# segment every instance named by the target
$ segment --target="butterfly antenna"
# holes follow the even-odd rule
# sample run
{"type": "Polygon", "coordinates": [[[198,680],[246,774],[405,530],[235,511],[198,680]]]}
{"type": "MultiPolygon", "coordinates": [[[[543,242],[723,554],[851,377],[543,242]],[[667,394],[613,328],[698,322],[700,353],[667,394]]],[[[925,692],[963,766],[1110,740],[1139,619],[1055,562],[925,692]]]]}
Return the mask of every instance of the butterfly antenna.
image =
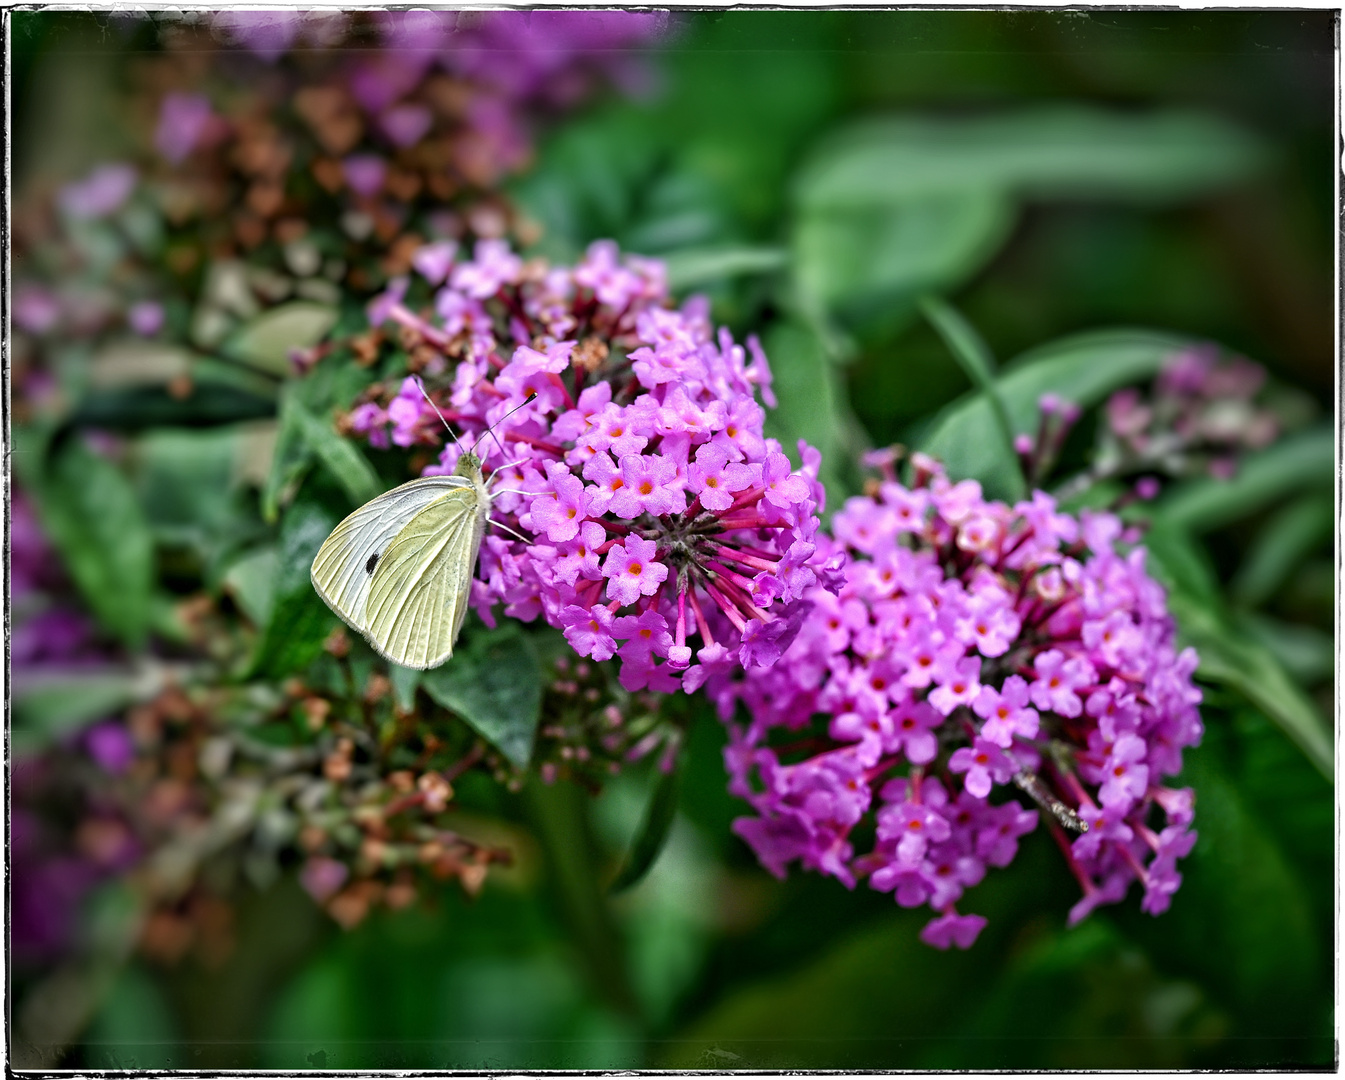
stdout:
{"type": "Polygon", "coordinates": [[[428,393],[420,379],[416,377],[416,383],[422,394],[435,412],[448,431],[458,449],[461,454],[466,452],[463,448],[457,436],[441,412],[428,393]]]}
{"type": "Polygon", "coordinates": [[[486,430],[492,435],[503,455],[506,451],[502,443],[494,433],[494,429],[507,418],[527,405],[536,398],[537,394],[532,393],[521,403],[502,416],[486,430]]]}

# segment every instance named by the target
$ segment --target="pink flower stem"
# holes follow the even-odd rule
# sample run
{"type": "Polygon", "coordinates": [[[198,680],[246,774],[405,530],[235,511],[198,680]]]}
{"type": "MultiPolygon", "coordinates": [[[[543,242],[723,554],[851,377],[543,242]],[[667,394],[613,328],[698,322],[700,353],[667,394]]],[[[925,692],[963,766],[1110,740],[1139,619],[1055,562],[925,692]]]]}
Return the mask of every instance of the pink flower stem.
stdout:
{"type": "Polygon", "coordinates": [[[1149,885],[1149,873],[1128,845],[1119,843],[1115,846],[1130,867],[1141,884],[1147,889],[1149,885]]]}
{"type": "Polygon", "coordinates": [[[485,755],[485,743],[478,742],[473,747],[463,758],[444,769],[442,773],[445,780],[451,783],[455,779],[470,768],[485,755]]]}
{"type": "Polygon", "coordinates": [[[704,563],[705,567],[734,583],[737,587],[750,593],[753,583],[750,579],[716,561],[706,560],[704,563]]]}
{"type": "Polygon", "coordinates": [[[788,522],[768,523],[764,522],[757,513],[754,512],[750,515],[742,515],[731,518],[726,516],[720,519],[719,524],[723,530],[746,529],[784,529],[791,528],[788,522]]]}
{"type": "Polygon", "coordinates": [[[713,584],[706,582],[704,587],[707,593],[716,603],[733,624],[740,634],[746,631],[747,622],[735,606],[713,584]]]}
{"type": "MultiPolygon", "coordinates": [[[[1034,530],[1029,528],[1021,531],[1012,537],[1012,544],[1001,549],[1001,559],[1009,557],[1033,534],[1034,530]]],[[[1030,577],[1032,572],[1035,572],[1035,568],[1026,575],[1030,577]]]]}
{"type": "Polygon", "coordinates": [[[1052,817],[1047,817],[1046,821],[1048,828],[1060,849],[1069,868],[1079,883],[1085,895],[1090,895],[1096,891],[1096,887],[1087,873],[1075,857],[1072,850],[1071,842],[1060,825],[1052,817]]]}
{"type": "Polygon", "coordinates": [[[759,570],[770,572],[776,570],[779,564],[778,559],[770,560],[746,554],[725,544],[712,542],[718,558],[733,562],[759,570]]]}
{"type": "Polygon", "coordinates": [[[902,759],[901,755],[897,754],[882,760],[869,769],[865,771],[864,775],[865,781],[871,783],[876,778],[889,771],[901,763],[902,759]]]}
{"type": "Polygon", "coordinates": [[[703,612],[697,599],[694,590],[688,587],[686,594],[695,619],[698,632],[705,646],[713,646],[715,641],[703,612]]]}
{"type": "Polygon", "coordinates": [[[563,449],[543,440],[515,432],[505,432],[503,438],[522,443],[559,457],[564,455],[563,449]]]}
{"type": "Polygon", "coordinates": [[[730,514],[742,508],[748,504],[756,502],[764,492],[765,488],[761,486],[757,486],[740,493],[735,497],[733,502],[725,512],[726,514],[730,514]]]}
{"type": "Polygon", "coordinates": [[[1076,807],[1080,808],[1087,807],[1095,810],[1096,805],[1075,774],[1067,770],[1060,769],[1053,761],[1050,767],[1058,785],[1074,797],[1076,807]]]}
{"type": "Polygon", "coordinates": [[[764,623],[771,621],[772,616],[763,611],[752,602],[749,595],[736,583],[735,579],[745,581],[737,575],[716,563],[707,563],[707,568],[714,570],[719,575],[718,582],[725,595],[733,599],[741,610],[764,623]]]}
{"type": "Polygon", "coordinates": [[[441,331],[435,328],[408,309],[402,304],[397,304],[389,311],[389,315],[392,319],[400,324],[416,331],[428,341],[437,346],[442,350],[446,350],[451,343],[451,339],[441,331]]]}
{"type": "Polygon", "coordinates": [[[745,545],[735,544],[732,550],[758,558],[770,561],[772,568],[778,564],[780,556],[776,553],[771,552],[745,545]]]}

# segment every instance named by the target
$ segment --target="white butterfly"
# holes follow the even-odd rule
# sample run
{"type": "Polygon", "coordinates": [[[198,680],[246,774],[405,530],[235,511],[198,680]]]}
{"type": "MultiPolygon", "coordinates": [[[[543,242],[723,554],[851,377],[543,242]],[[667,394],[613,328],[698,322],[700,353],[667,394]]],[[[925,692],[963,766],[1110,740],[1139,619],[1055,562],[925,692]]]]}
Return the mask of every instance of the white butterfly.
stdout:
{"type": "Polygon", "coordinates": [[[421,670],[436,667],[450,659],[469,606],[470,589],[493,497],[483,481],[481,459],[474,453],[463,451],[453,475],[421,477],[378,496],[346,517],[328,536],[313,561],[310,577],[315,590],[335,613],[364,636],[377,653],[396,664],[421,670]]]}

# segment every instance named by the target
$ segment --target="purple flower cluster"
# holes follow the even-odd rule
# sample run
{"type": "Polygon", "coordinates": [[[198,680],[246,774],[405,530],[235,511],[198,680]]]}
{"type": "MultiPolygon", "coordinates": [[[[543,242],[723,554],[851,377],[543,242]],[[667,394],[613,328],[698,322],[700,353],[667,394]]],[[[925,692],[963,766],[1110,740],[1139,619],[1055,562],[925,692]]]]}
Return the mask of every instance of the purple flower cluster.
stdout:
{"type": "MultiPolygon", "coordinates": [[[[372,323],[397,322],[414,340],[428,383],[444,400],[441,412],[501,480],[492,512],[531,539],[525,542],[493,529],[484,542],[472,602],[489,622],[491,605],[502,602],[509,616],[530,620],[542,615],[582,655],[601,661],[619,655],[625,689],[695,690],[714,672],[772,664],[798,631],[806,594],[817,585],[818,453],[801,445],[805,468],[796,471],[778,443],[763,436],[764,411],[755,394],[773,406],[768,362],[755,338],[739,346],[726,329],[712,330],[703,299],[670,309],[662,264],[634,257],[620,258],[613,242],[597,242],[573,269],[526,263],[500,241],[480,241],[470,259],[454,262],[450,251],[416,261],[429,282],[448,281],[434,294],[435,316],[426,318],[404,305],[408,282],[402,279],[369,306],[372,323]]],[[[439,418],[410,378],[385,406],[373,400],[353,409],[346,426],[379,446],[439,445],[445,436],[439,418]]],[[[451,473],[460,451],[450,442],[424,473],[451,473]]]]}
{"type": "Polygon", "coordinates": [[[83,179],[65,184],[58,193],[59,206],[69,218],[77,220],[95,220],[107,217],[122,207],[132,195],[140,178],[134,166],[122,162],[99,164],[83,179]]]}
{"type": "Polygon", "coordinates": [[[1164,787],[1160,778],[1181,771],[1181,750],[1201,739],[1193,650],[1177,651],[1162,589],[1147,574],[1135,534],[1109,513],[1066,514],[1042,491],[1013,506],[985,500],[976,481],[950,482],[937,461],[915,454],[911,487],[900,484],[890,455],[881,460],[886,479],[836,513],[833,538],[817,537],[821,557],[847,560],[840,590],[809,589],[810,612],[779,664],[709,681],[709,689],[726,721],[744,703],[751,722],[732,725],[726,756],[731,790],[757,811],[733,826],[778,877],[793,860],[853,885],[861,876],[908,908],[927,904],[939,914],[921,934],[932,945],[969,947],[985,919],[956,912],[963,891],[1015,857],[1018,838],[1036,826],[1038,814],[1014,800],[991,802],[996,789],[1013,783],[1040,806],[1085,894],[1069,915],[1074,924],[1100,903],[1119,901],[1135,879],[1144,887],[1143,909],[1155,915],[1165,910],[1181,879],[1175,864],[1192,847],[1192,792],[1164,787]],[[857,856],[854,841],[872,829],[872,848],[857,856]]]}
{"type": "Polygon", "coordinates": [[[97,644],[94,624],[88,616],[61,600],[69,590],[58,558],[45,536],[26,496],[16,488],[12,493],[10,509],[10,581],[14,626],[10,646],[10,657],[14,675],[20,678],[29,668],[54,664],[65,666],[105,658],[105,653],[97,644]]]}
{"type": "Polygon", "coordinates": [[[1108,400],[1100,459],[1105,462],[1115,458],[1146,465],[1177,476],[1204,468],[1217,477],[1228,478],[1235,472],[1239,452],[1266,447],[1280,434],[1276,414],[1254,401],[1265,381],[1265,370],[1259,365],[1241,358],[1222,360],[1216,346],[1199,346],[1174,355],[1156,379],[1150,395],[1130,387],[1115,394],[1108,400]]]}
{"type": "MultiPolygon", "coordinates": [[[[435,125],[435,106],[417,91],[437,73],[476,89],[461,116],[478,144],[477,151],[492,173],[524,165],[531,150],[523,116],[537,107],[572,108],[605,79],[629,93],[641,90],[649,76],[631,51],[652,41],[669,23],[665,14],[616,11],[471,12],[412,10],[375,12],[365,21],[339,13],[242,11],[218,13],[210,24],[216,39],[245,48],[271,64],[296,47],[323,48],[372,37],[375,48],[360,48],[344,77],[345,86],[371,126],[393,150],[418,144],[435,125]]],[[[179,130],[165,111],[159,131],[179,130]]]]}

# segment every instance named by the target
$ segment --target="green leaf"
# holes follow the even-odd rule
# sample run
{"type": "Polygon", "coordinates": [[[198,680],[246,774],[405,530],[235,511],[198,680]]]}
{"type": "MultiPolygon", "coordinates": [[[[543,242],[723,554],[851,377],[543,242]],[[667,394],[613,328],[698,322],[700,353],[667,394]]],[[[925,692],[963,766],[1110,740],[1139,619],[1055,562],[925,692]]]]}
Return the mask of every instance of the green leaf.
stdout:
{"type": "Polygon", "coordinates": [[[1269,649],[1233,626],[1223,603],[1212,568],[1200,548],[1185,530],[1165,516],[1156,515],[1146,537],[1149,569],[1168,591],[1168,608],[1177,623],[1182,642],[1196,648],[1200,658],[1199,676],[1236,692],[1270,718],[1328,780],[1332,777],[1334,757],[1331,731],[1306,693],[1298,686],[1269,649]]]}
{"type": "Polygon", "coordinates": [[[228,338],[220,349],[225,355],[282,377],[293,374],[288,355],[291,349],[309,347],[321,341],[336,323],[339,314],[334,307],[312,301],[295,300],[277,306],[255,317],[228,338]]]}
{"type": "Polygon", "coordinates": [[[104,999],[101,1010],[94,1016],[82,1040],[85,1053],[93,1067],[111,1069],[167,1069],[186,1066],[191,1059],[182,1047],[173,1009],[158,981],[152,978],[139,966],[129,966],[122,969],[104,999]]]}
{"type": "Polygon", "coordinates": [[[1107,1069],[1172,1068],[1187,1066],[1228,1028],[1228,1018],[1194,982],[1161,975],[1153,961],[1122,936],[1104,913],[1070,930],[1060,926],[1022,935],[1026,940],[1008,956],[1003,969],[990,977],[991,995],[981,1008],[967,1011],[960,1031],[964,1044],[951,1054],[924,1060],[925,1067],[948,1068],[984,1062],[1000,1069],[1084,1069],[1104,1064],[1107,1069]]]}
{"type": "Polygon", "coordinates": [[[149,622],[153,567],[153,547],[149,527],[129,481],[115,465],[90,451],[78,438],[69,438],[57,452],[33,492],[39,517],[85,601],[102,625],[136,649],[143,643],[149,622]]]}
{"type": "Polygon", "coordinates": [[[644,817],[623,865],[609,888],[609,894],[618,894],[641,881],[655,863],[667,840],[676,815],[680,790],[681,768],[679,763],[667,772],[659,771],[644,817]]]}
{"type": "Polygon", "coordinates": [[[336,617],[313,589],[310,578],[311,563],[321,545],[341,518],[329,501],[314,490],[317,486],[310,484],[286,513],[281,525],[278,568],[275,575],[271,611],[252,663],[252,676],[257,677],[282,677],[306,666],[321,654],[324,642],[336,617]]]}
{"type": "Polygon", "coordinates": [[[337,435],[330,425],[309,411],[294,392],[287,392],[282,403],[282,413],[287,420],[292,416],[294,425],[304,441],[356,505],[362,505],[382,492],[382,485],[370,464],[351,442],[337,435]]]}
{"type": "Polygon", "coordinates": [[[1242,613],[1236,620],[1237,627],[1251,639],[1269,651],[1283,667],[1288,674],[1301,683],[1311,684],[1326,681],[1334,669],[1335,643],[1332,635],[1311,625],[1286,621],[1257,613],[1242,613]]]}
{"type": "Polygon", "coordinates": [[[393,689],[396,706],[400,709],[409,711],[414,707],[416,692],[423,674],[421,670],[406,667],[389,662],[388,673],[393,689]]]}
{"type": "MultiPolygon", "coordinates": [[[[274,377],[210,355],[196,352],[180,344],[134,338],[113,339],[90,358],[88,369],[88,387],[93,398],[129,388],[162,388],[181,376],[204,384],[206,399],[215,396],[224,386],[251,396],[273,401],[278,385],[274,377]]],[[[202,401],[201,405],[215,405],[214,401],[202,401]]]]}
{"type": "Polygon", "coordinates": [[[67,420],[73,427],[128,431],[168,426],[197,427],[228,424],[274,416],[276,405],[271,397],[219,380],[195,377],[185,396],[178,397],[164,385],[140,385],[116,387],[84,395],[67,420]]]}
{"type": "MultiPolygon", "coordinates": [[[[1069,336],[1028,351],[1011,361],[995,382],[1015,434],[1035,430],[1039,397],[1049,392],[1083,407],[1093,406],[1117,388],[1152,377],[1174,353],[1189,344],[1189,339],[1156,331],[1120,328],[1069,336]]],[[[948,406],[934,422],[919,448],[943,461],[954,478],[974,477],[982,482],[990,496],[1003,497],[1012,489],[1013,461],[1006,461],[1000,440],[986,436],[995,423],[992,407],[985,395],[979,391],[948,406]]]]}
{"type": "MultiPolygon", "coordinates": [[[[293,407],[282,407],[277,433],[269,470],[261,494],[261,509],[263,520],[273,524],[279,517],[281,503],[300,482],[313,463],[316,454],[304,436],[299,418],[293,407]]],[[[286,390],[286,404],[293,400],[298,391],[291,387],[286,390]]]]}
{"type": "MultiPolygon", "coordinates": [[[[1017,949],[1022,928],[1031,921],[1061,924],[1078,891],[1048,836],[1025,837],[1011,870],[989,873],[958,908],[984,915],[989,921],[972,949],[939,951],[919,941],[918,932],[934,915],[927,908],[903,909],[864,886],[850,893],[820,876],[793,874],[777,887],[762,870],[755,873],[758,889],[769,885],[770,904],[759,915],[767,921],[761,929],[772,941],[769,964],[734,976],[725,991],[662,1047],[651,1065],[661,1068],[711,1068],[726,1062],[737,1069],[891,1069],[927,1067],[926,1059],[940,1050],[964,1055],[957,1063],[966,1068],[969,1048],[962,1036],[963,1019],[987,995],[1005,958],[1017,949]],[[716,1048],[738,1059],[707,1052],[716,1048]]],[[[746,878],[737,895],[750,895],[746,878]]]]}
{"type": "Polygon", "coordinates": [[[1327,424],[1287,437],[1266,449],[1247,456],[1240,462],[1237,474],[1230,479],[1203,478],[1176,485],[1157,505],[1165,517],[1197,534],[1204,533],[1249,516],[1302,489],[1329,488],[1335,475],[1333,430],[1327,424]]]}
{"type": "Polygon", "coordinates": [[[1328,492],[1321,495],[1303,496],[1267,522],[1260,530],[1231,583],[1231,592],[1240,604],[1251,607],[1265,603],[1313,550],[1331,538],[1335,521],[1333,498],[1328,492]]]}
{"type": "Polygon", "coordinates": [[[839,506],[839,496],[847,490],[842,461],[857,459],[860,448],[849,443],[858,433],[857,421],[847,421],[844,392],[837,368],[829,359],[821,343],[813,332],[795,323],[776,321],[766,332],[763,348],[770,360],[779,406],[766,412],[765,433],[779,440],[791,459],[797,460],[797,442],[802,438],[822,453],[821,480],[829,495],[828,506],[839,506]]]}
{"type": "Polygon", "coordinates": [[[1204,983],[1223,1000],[1238,1007],[1243,1015],[1242,1035],[1266,1032],[1267,1013],[1278,1013],[1270,1023],[1303,1025],[1302,1008],[1320,961],[1322,944],[1313,932],[1303,884],[1232,779],[1223,773],[1215,754],[1189,751],[1183,777],[1196,790],[1197,845],[1181,866],[1184,882],[1165,918],[1173,920],[1165,936],[1176,943],[1179,956],[1205,974],[1204,983]]]}
{"type": "Polygon", "coordinates": [[[1195,647],[1200,657],[1199,675],[1236,692],[1271,718],[1328,779],[1333,778],[1334,756],[1332,733],[1311,699],[1288,674],[1269,649],[1227,626],[1204,604],[1181,592],[1173,592],[1168,598],[1169,609],[1178,622],[1182,639],[1195,647]]]}
{"type": "Polygon", "coordinates": [[[137,443],[138,464],[135,480],[141,503],[156,535],[194,533],[205,547],[220,541],[230,510],[230,495],[238,450],[237,430],[164,428],[149,431],[137,443]]]}
{"type": "MultiPolygon", "coordinates": [[[[926,297],[921,303],[922,310],[960,366],[989,402],[1002,440],[1001,450],[1006,460],[1018,465],[1018,458],[1014,445],[1015,435],[1004,398],[994,380],[994,358],[983,339],[958,311],[936,298],[926,297]]],[[[1011,497],[1015,500],[1025,497],[1027,486],[1020,467],[1010,474],[1011,497]]]]}
{"type": "Polygon", "coordinates": [[[1136,116],[1074,106],[1047,106],[1005,115],[959,120],[910,116],[860,122],[819,143],[799,171],[794,189],[796,221],[793,237],[798,291],[855,322],[883,311],[888,324],[922,292],[943,292],[960,284],[982,267],[1007,239],[1023,199],[1053,197],[1134,198],[1146,201],[1179,199],[1249,176],[1264,160],[1258,142],[1218,118],[1173,112],[1136,116]]]}
{"type": "Polygon", "coordinates": [[[530,759],[541,708],[542,674],[536,651],[528,637],[511,624],[494,631],[478,632],[460,641],[459,651],[444,665],[423,673],[422,684],[433,700],[457,714],[517,767],[526,767],[530,759]]]}
{"type": "Polygon", "coordinates": [[[818,146],[800,172],[795,193],[800,206],[810,209],[887,205],[933,194],[949,194],[971,189],[996,189],[1021,197],[1081,197],[1154,201],[1186,198],[1248,177],[1267,163],[1263,145],[1250,134],[1212,115],[1165,110],[1142,115],[1075,105],[1047,105],[994,116],[960,119],[908,116],[853,123],[818,146]]]}
{"type": "Polygon", "coordinates": [[[255,626],[262,627],[268,625],[274,605],[276,581],[280,566],[280,553],[277,546],[269,545],[252,551],[233,562],[223,577],[223,585],[243,613],[255,626]]]}
{"type": "Polygon", "coordinates": [[[1154,515],[1144,534],[1143,544],[1149,555],[1149,570],[1171,591],[1180,591],[1212,610],[1223,612],[1223,603],[1216,571],[1203,548],[1186,532],[1161,515],[1154,515]]]}
{"type": "Polygon", "coordinates": [[[806,303],[815,303],[855,323],[880,313],[891,319],[892,307],[910,307],[923,293],[944,291],[962,282],[991,257],[1008,237],[1016,216],[1011,202],[1001,193],[986,189],[928,193],[911,199],[856,207],[804,206],[798,212],[791,239],[797,289],[806,303]]]}
{"type": "Polygon", "coordinates": [[[618,106],[591,115],[562,127],[540,146],[539,166],[512,186],[511,193],[525,212],[544,226],[542,253],[558,260],[571,261],[593,236],[619,236],[635,215],[641,193],[652,183],[658,171],[658,133],[651,129],[644,111],[618,106]]]}
{"type": "Polygon", "coordinates": [[[664,259],[667,270],[669,288],[676,293],[688,288],[737,276],[769,273],[785,266],[788,261],[788,252],[778,248],[752,247],[717,247],[673,252],[664,259]]]}
{"type": "Polygon", "coordinates": [[[17,671],[12,685],[13,737],[16,750],[45,747],[91,722],[115,713],[137,699],[140,682],[133,672],[122,670],[104,670],[91,672],[62,671],[45,674],[17,671]]]}

